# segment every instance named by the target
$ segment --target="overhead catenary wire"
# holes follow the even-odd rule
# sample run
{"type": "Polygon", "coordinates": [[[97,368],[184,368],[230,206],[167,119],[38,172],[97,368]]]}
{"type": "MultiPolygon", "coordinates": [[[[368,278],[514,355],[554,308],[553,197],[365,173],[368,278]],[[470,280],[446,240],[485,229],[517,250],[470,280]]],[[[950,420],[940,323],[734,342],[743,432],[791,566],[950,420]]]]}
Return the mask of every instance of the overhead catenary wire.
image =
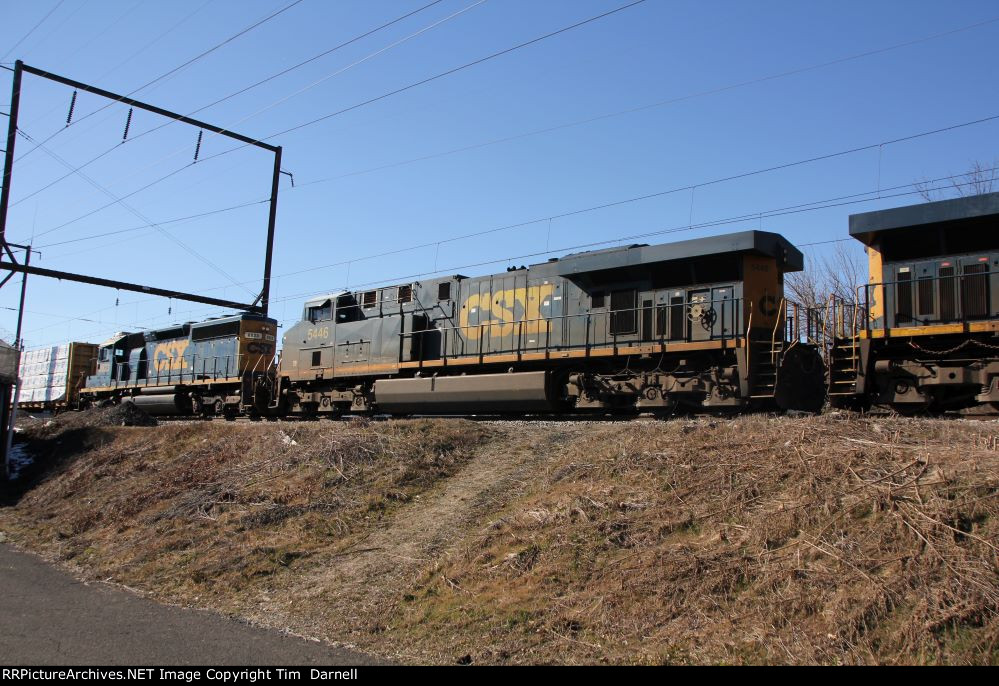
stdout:
{"type": "MultiPolygon", "coordinates": [[[[188,168],[190,164],[177,169],[145,186],[125,195],[120,199],[107,203],[96,208],[83,215],[79,216],[74,219],[57,226],[36,234],[40,236],[66,227],[115,205],[123,200],[147,189],[152,186],[172,177],[188,168]]],[[[482,4],[486,0],[479,0],[461,10],[453,13],[401,39],[396,41],[390,45],[375,52],[339,70],[333,75],[341,73],[390,48],[398,45],[460,15],[476,6],[482,4]]],[[[68,173],[54,182],[49,184],[40,190],[44,190],[50,187],[59,181],[75,173],[81,173],[84,167],[102,157],[112,150],[118,148],[116,147],[102,153],[85,164],[76,167],[70,166],[68,173]]],[[[182,148],[162,159],[148,166],[152,166],[163,160],[177,154],[182,148]]],[[[18,200],[15,204],[24,201],[41,191],[36,192],[18,200]]],[[[220,155],[216,154],[206,158],[202,161],[210,160],[220,155]]],[[[321,82],[321,80],[304,89],[301,92],[321,82]]],[[[132,141],[142,135],[132,137],[132,141]]],[[[226,128],[226,130],[231,129],[235,124],[226,128]]],[[[197,153],[194,162],[198,161],[197,153]]]]}
{"type": "MultiPolygon", "coordinates": [[[[202,11],[215,0],[206,0],[202,4],[156,36],[156,37],[143,43],[142,47],[120,61],[114,66],[104,72],[93,81],[100,82],[107,76],[126,64],[133,63],[137,57],[151,48],[188,21],[202,11]]],[[[40,115],[35,121],[39,122],[58,109],[58,106],[53,106],[40,115]]],[[[80,134],[85,135],[87,131],[93,129],[88,129],[80,134]]],[[[101,120],[106,122],[106,118],[101,120]]]]}
{"type": "Polygon", "coordinates": [[[10,55],[33,33],[53,14],[64,4],[65,0],[59,0],[56,5],[51,8],[28,32],[0,57],[0,61],[5,59],[10,55]]]}
{"type": "MultiPolygon", "coordinates": [[[[413,83],[310,121],[255,140],[251,143],[242,144],[221,151],[205,158],[205,161],[240,150],[252,144],[264,142],[281,135],[313,125],[345,113],[418,87],[518,50],[605,18],[645,2],[647,0],[635,0],[627,4],[516,45],[413,83]]],[[[57,230],[111,206],[106,204],[85,215],[59,226],[47,231],[57,230]]],[[[146,188],[166,180],[180,171],[178,170],[155,181],[146,188]]]]}
{"type": "Polygon", "coordinates": [[[541,135],[679,103],[798,75],[886,53],[980,28],[999,22],[999,16],[989,19],[880,48],[853,54],[818,63],[695,92],[647,104],[554,125],[412,158],[345,173],[336,176],[298,183],[298,187],[306,187],[421,162],[541,135]]]}
{"type": "MultiPolygon", "coordinates": [[[[931,192],[952,190],[956,186],[962,187],[972,185],[973,181],[953,183],[953,179],[961,178],[965,174],[953,174],[928,180],[922,183],[932,184],[950,180],[952,184],[935,187],[927,187],[884,195],[889,191],[914,188],[912,183],[883,188],[881,197],[877,197],[878,190],[839,196],[762,211],[756,211],[698,223],[691,226],[685,222],[673,227],[609,238],[604,240],[557,247],[525,254],[508,256],[438,269],[432,271],[381,278],[375,281],[351,284],[356,288],[400,282],[434,275],[456,273],[460,270],[513,262],[567,251],[587,249],[662,235],[679,233],[768,218],[804,213],[931,192]]],[[[272,299],[271,304],[282,303],[311,296],[325,289],[312,289],[272,299]]],[[[852,237],[794,244],[799,248],[853,241],[852,237]]],[[[208,311],[193,309],[174,314],[202,312],[204,317],[226,314],[227,310],[208,311]]],[[[32,333],[60,326],[64,322],[58,322],[28,331],[32,333]]],[[[123,306],[145,304],[154,299],[147,298],[126,302],[123,306]]],[[[89,317],[114,307],[107,307],[81,315],[89,317]]],[[[145,320],[154,324],[157,319],[145,320]]],[[[76,317],[64,321],[75,321],[76,317]]],[[[202,289],[207,292],[216,289],[202,289]]]]}
{"type": "MultiPolygon", "coordinates": [[[[305,0],[293,0],[292,2],[205,50],[181,64],[173,68],[125,94],[124,98],[129,97],[170,76],[191,65],[258,27],[272,20],[305,0]]],[[[85,115],[77,120],[77,124],[110,107],[121,100],[114,100],[85,115]]],[[[61,128],[40,142],[45,145],[67,128],[61,128]]],[[[37,146],[21,154],[16,161],[22,160],[36,150],[37,146]]]]}
{"type": "MultiPolygon", "coordinates": [[[[159,230],[163,235],[210,268],[252,295],[256,295],[237,281],[223,269],[213,262],[169,232],[164,229],[133,207],[125,203],[113,193],[81,171],[80,176],[98,190],[112,198],[118,204],[141,220],[146,222],[151,226],[159,230]]],[[[44,152],[63,165],[72,166],[68,162],[42,144],[38,145],[44,152]]],[[[19,128],[17,133],[33,143],[37,142],[23,130],[19,128]]]]}
{"type": "MultiPolygon", "coordinates": [[[[387,28],[438,4],[444,0],[434,0],[434,1],[356,36],[336,46],[254,83],[189,112],[185,116],[190,117],[212,107],[260,86],[306,65],[387,28]]],[[[72,175],[72,171],[59,177],[42,187],[12,202],[10,206],[15,206],[54,186],[72,175]]],[[[120,142],[75,168],[82,170],[120,148],[126,137],[120,142]]],[[[128,141],[133,142],[147,135],[173,124],[175,120],[169,120],[131,137],[128,141]]],[[[246,120],[244,118],[226,128],[227,130],[246,120]]],[[[466,10],[462,10],[441,21],[446,21],[466,10]]],[[[267,107],[266,110],[284,101],[285,98],[267,107]]],[[[406,40],[419,34],[413,34],[405,39],[406,40]]],[[[430,28],[442,22],[436,22],[430,28]]],[[[401,41],[392,45],[398,45],[401,41]]]]}
{"type": "Polygon", "coordinates": [[[594,16],[491,54],[383,94],[303,123],[291,127],[265,137],[264,141],[314,125],[321,122],[438,80],[521,49],[611,16],[643,3],[647,0],[635,0],[627,4],[594,16]]]}
{"type": "MultiPolygon", "coordinates": [[[[514,46],[387,93],[271,135],[259,139],[255,142],[263,142],[283,134],[303,128],[416,87],[535,43],[616,13],[645,1],[637,1],[620,7],[514,46]]],[[[875,54],[967,30],[999,21],[999,17],[981,22],[884,48],[834,60],[827,64],[838,63],[855,59],[868,54],[875,54]]],[[[47,230],[46,232],[57,230],[102,210],[111,205],[106,205],[64,224],[47,230]]],[[[242,144],[235,147],[226,149],[207,157],[202,161],[206,161],[244,148],[247,144],[242,144]]],[[[136,191],[140,192],[173,176],[179,172],[173,172],[136,191]]],[[[843,155],[870,149],[878,146],[866,146],[859,149],[844,151],[836,155],[843,155]]],[[[999,115],[957,126],[971,125],[997,119],[999,115]]],[[[883,142],[877,145],[883,146],[901,142],[909,138],[883,142]]],[[[791,71],[797,73],[819,67],[815,66],[791,71]]],[[[929,135],[949,130],[949,128],[918,135],[929,135]]],[[[300,183],[296,188],[303,188],[309,185],[300,183]]],[[[762,80],[780,77],[776,75],[772,77],[763,77],[762,80]]],[[[681,190],[692,190],[689,185],[681,190]]]]}
{"type": "Polygon", "coordinates": [[[80,0],[65,16],[61,17],[61,21],[53,27],[43,36],[39,38],[21,51],[21,56],[27,56],[32,54],[39,46],[43,44],[53,36],[58,35],[64,26],[71,23],[78,14],[87,7],[91,0],[80,0]]]}
{"type": "MultiPolygon", "coordinates": [[[[262,142],[288,132],[309,126],[332,117],[393,95],[457,72],[469,67],[506,54],[516,50],[585,25],[642,3],[645,0],[636,0],[636,1],[562,28],[531,40],[523,42],[515,46],[491,54],[460,66],[387,93],[319,118],[266,137],[258,139],[254,142],[262,142]]],[[[52,228],[45,230],[41,235],[63,228],[103,210],[115,203],[111,203],[97,208],[81,216],[52,228]]],[[[930,135],[948,130],[995,119],[999,119],[999,115],[984,119],[917,135],[916,137],[930,135]]],[[[204,162],[246,147],[250,144],[242,144],[235,147],[224,150],[204,158],[204,162]]],[[[129,194],[141,192],[173,176],[181,170],[176,170],[129,194]]],[[[827,157],[849,154],[869,149],[873,146],[864,146],[864,147],[833,154],[827,157]]],[[[911,139],[911,137],[887,141],[878,144],[883,146],[911,139]]],[[[690,190],[690,187],[686,187],[682,190],[690,190]]],[[[649,197],[666,194],[660,193],[649,197]]],[[[826,159],[824,157],[815,159],[826,159]]]]}
{"type": "Polygon", "coordinates": [[[153,224],[148,223],[140,225],[67,240],[36,246],[40,249],[48,248],[91,240],[143,230],[148,228],[152,228],[156,225],[162,226],[168,224],[184,222],[245,208],[270,202],[270,197],[239,204],[175,218],[157,221],[153,224]]]}
{"type": "MultiPolygon", "coordinates": [[[[399,253],[510,230],[523,227],[656,198],[761,175],[871,150],[989,122],[999,120],[999,114],[991,116],[893,139],[761,168],[674,187],[663,190],[599,204],[528,220],[440,239],[361,257],[350,260],[354,262],[390,256],[399,253]]],[[[345,265],[345,261],[311,267],[278,275],[286,276],[345,265]]]]}
{"type": "MultiPolygon", "coordinates": [[[[757,221],[761,213],[754,212],[732,217],[693,224],[684,223],[678,226],[585,243],[565,246],[443,268],[432,271],[409,274],[352,285],[358,287],[380,284],[386,284],[425,277],[429,275],[457,273],[457,270],[475,268],[493,264],[508,263],[566,251],[588,249],[629,241],[714,227],[741,222],[757,221]]],[[[877,191],[870,191],[859,195],[873,196],[858,199],[855,195],[835,198],[824,204],[820,201],[771,210],[762,213],[764,219],[829,209],[855,204],[922,194],[927,190],[931,191],[949,190],[954,186],[944,186],[939,188],[913,190],[886,195],[877,195],[877,191]]],[[[275,299],[270,302],[276,303],[286,299],[302,298],[315,293],[315,289],[275,299]]],[[[965,182],[957,185],[968,185],[975,182],[965,182]]],[[[813,245],[805,242],[801,247],[813,245]]],[[[903,188],[913,186],[907,183],[903,188]]]]}
{"type": "MultiPolygon", "coordinates": [[[[683,185],[664,190],[586,207],[515,223],[436,240],[337,262],[314,266],[279,274],[275,278],[296,275],[345,265],[351,263],[384,257],[447,243],[523,227],[641,201],[742,179],[875,149],[881,149],[885,146],[915,140],[993,121],[999,120],[999,114],[990,116],[878,142],[749,171],[683,185]]],[[[187,167],[182,167],[122,197],[127,198],[148,188],[182,171],[187,167]]],[[[105,208],[102,207],[74,220],[36,234],[36,238],[60,229],[105,208]]]]}

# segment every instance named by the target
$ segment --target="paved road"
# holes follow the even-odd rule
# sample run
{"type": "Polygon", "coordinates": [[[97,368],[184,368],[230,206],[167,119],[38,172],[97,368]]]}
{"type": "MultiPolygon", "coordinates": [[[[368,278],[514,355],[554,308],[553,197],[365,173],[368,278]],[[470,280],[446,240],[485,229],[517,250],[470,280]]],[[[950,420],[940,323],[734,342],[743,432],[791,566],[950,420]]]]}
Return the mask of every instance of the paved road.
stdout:
{"type": "Polygon", "coordinates": [[[365,655],[253,627],[207,612],[168,607],[104,584],[85,584],[33,556],[0,544],[0,657],[4,665],[110,665],[133,664],[177,665],[278,665],[287,664],[372,665],[380,662],[365,655]]]}

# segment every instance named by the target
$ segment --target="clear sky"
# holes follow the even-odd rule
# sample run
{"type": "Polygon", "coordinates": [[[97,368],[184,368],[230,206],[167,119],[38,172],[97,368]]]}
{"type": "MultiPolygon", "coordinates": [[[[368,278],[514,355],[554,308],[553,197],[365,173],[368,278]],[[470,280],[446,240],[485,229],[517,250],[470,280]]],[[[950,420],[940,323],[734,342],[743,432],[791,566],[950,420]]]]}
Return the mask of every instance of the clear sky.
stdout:
{"type": "MultiPolygon", "coordinates": [[[[631,243],[629,236],[673,230],[639,239],[652,244],[757,227],[778,232],[799,245],[844,238],[850,213],[922,201],[909,184],[963,172],[974,159],[991,164],[999,157],[999,119],[878,148],[877,144],[999,114],[993,52],[999,33],[999,5],[992,0],[762,1],[648,0],[629,9],[390,97],[267,140],[283,147],[285,171],[279,202],[271,313],[286,326],[299,318],[305,297],[342,288],[405,281],[437,271],[478,275],[543,260],[594,242],[631,243]],[[874,147],[826,160],[581,213],[589,208],[864,146],[874,147]],[[771,210],[859,194],[858,203],[768,217],[771,210]],[[441,240],[535,220],[532,224],[435,245],[441,240]]],[[[81,92],[70,127],[65,126],[72,90],[26,75],[13,184],[7,238],[40,247],[33,264],[249,302],[260,288],[271,159],[267,153],[238,145],[207,133],[194,165],[197,129],[175,123],[142,136],[164,120],[136,111],[127,144],[120,145],[128,107],[103,101],[81,92]],[[69,171],[110,150],[79,173],[69,171]],[[217,210],[227,210],[185,221],[170,221],[217,210]]],[[[268,137],[626,4],[627,0],[442,0],[400,22],[198,113],[197,117],[255,137],[268,137]]],[[[140,0],[0,0],[0,63],[15,60],[120,93],[131,93],[286,6],[293,0],[179,0],[159,4],[140,0]]],[[[305,0],[131,96],[187,114],[430,3],[425,0],[305,0]]],[[[115,331],[156,327],[223,313],[216,308],[31,277],[23,333],[29,348],[72,340],[101,341],[115,331]]],[[[0,333],[9,340],[16,325],[17,278],[0,290],[0,333]]],[[[0,69],[0,111],[6,111],[11,72],[0,69]]],[[[810,255],[830,248],[826,244],[804,247],[810,255]]]]}

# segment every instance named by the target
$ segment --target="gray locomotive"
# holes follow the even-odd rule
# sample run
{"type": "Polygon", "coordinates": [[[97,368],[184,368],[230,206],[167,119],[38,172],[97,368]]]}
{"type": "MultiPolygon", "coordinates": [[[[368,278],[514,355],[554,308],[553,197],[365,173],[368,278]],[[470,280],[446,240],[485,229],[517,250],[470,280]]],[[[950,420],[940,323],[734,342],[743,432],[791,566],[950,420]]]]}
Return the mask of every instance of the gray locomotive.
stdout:
{"type": "Polygon", "coordinates": [[[391,414],[552,413],[591,412],[668,414],[678,410],[736,411],[758,407],[818,411],[825,398],[824,366],[818,349],[799,334],[798,309],[784,298],[783,274],[803,269],[803,255],[781,235],[757,230],[662,245],[635,245],[574,254],[488,276],[470,278],[460,275],[317,297],[305,302],[302,320],[285,332],[280,366],[266,391],[271,397],[266,413],[313,416],[360,412],[391,414]]]}

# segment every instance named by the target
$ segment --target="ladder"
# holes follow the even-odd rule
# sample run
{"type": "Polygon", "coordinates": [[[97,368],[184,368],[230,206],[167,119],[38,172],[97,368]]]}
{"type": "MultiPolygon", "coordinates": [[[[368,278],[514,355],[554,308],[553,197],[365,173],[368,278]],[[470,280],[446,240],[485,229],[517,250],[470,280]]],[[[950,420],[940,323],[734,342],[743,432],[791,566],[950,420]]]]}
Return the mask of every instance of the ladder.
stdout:
{"type": "Polygon", "coordinates": [[[866,311],[856,303],[851,303],[833,294],[829,299],[823,325],[823,336],[826,342],[825,350],[826,362],[829,378],[828,391],[830,396],[847,396],[856,394],[858,379],[861,369],[860,351],[858,326],[862,317],[866,319],[866,311]]]}
{"type": "Polygon", "coordinates": [[[827,366],[829,377],[829,395],[833,396],[842,395],[856,395],[858,375],[860,370],[859,342],[856,336],[834,338],[831,346],[828,351],[827,366]]]}
{"type": "Polygon", "coordinates": [[[753,334],[751,328],[747,338],[747,357],[750,377],[749,392],[750,398],[759,399],[773,399],[776,394],[779,367],[787,346],[784,328],[786,305],[786,300],[782,297],[776,315],[776,321],[770,336],[753,334]]]}

